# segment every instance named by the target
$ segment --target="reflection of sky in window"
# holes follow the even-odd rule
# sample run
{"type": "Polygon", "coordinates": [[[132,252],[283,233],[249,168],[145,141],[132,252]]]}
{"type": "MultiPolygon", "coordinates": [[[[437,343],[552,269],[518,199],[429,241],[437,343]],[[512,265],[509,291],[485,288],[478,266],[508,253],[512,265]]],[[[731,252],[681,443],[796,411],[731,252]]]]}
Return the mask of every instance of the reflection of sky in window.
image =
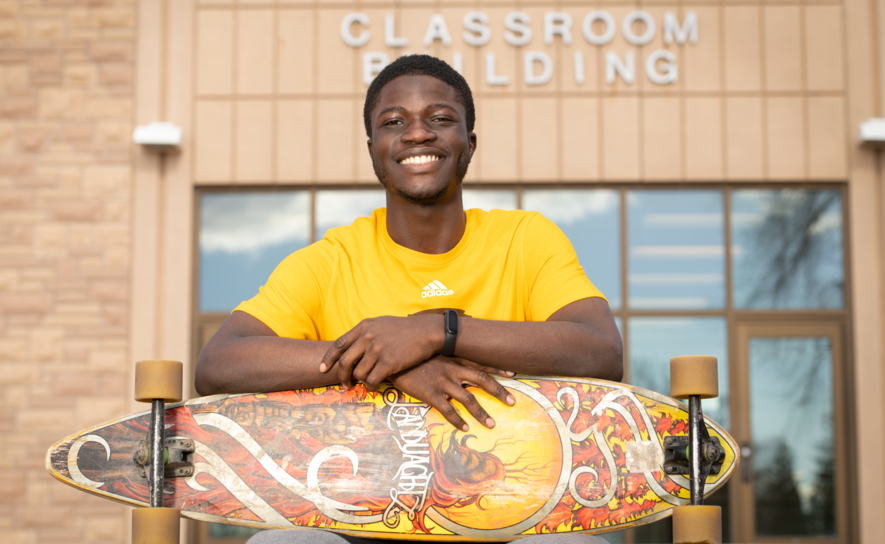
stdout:
{"type": "Polygon", "coordinates": [[[370,216],[374,209],[386,207],[385,190],[330,190],[316,191],[316,239],[321,240],[328,229],[352,224],[356,218],[370,216]]]}
{"type": "Polygon", "coordinates": [[[708,309],[723,308],[725,302],[723,202],[721,191],[629,191],[628,198],[629,306],[635,309],[708,309]]]}
{"type": "Polygon", "coordinates": [[[228,312],[241,302],[255,295],[279,262],[291,253],[307,245],[310,231],[310,208],[309,193],[304,191],[273,192],[203,193],[200,202],[199,256],[200,260],[199,285],[199,310],[206,312],[228,312]]]}
{"type": "Polygon", "coordinates": [[[841,200],[841,192],[832,190],[742,190],[732,193],[732,248],[734,279],[734,303],[737,308],[841,308],[844,304],[844,275],[841,200]]]}
{"type": "MultiPolygon", "coordinates": [[[[824,488],[834,483],[831,478],[823,483],[820,474],[826,474],[833,463],[833,438],[832,356],[830,339],[825,337],[760,338],[750,338],[749,347],[750,359],[749,363],[751,427],[754,450],[753,466],[756,477],[756,495],[765,494],[772,500],[771,483],[781,482],[773,488],[781,489],[790,469],[806,514],[822,516],[827,512],[814,512],[813,501],[817,486],[824,488]],[[792,454],[776,456],[778,448],[786,449],[792,454]],[[790,456],[793,467],[788,466],[790,456]]],[[[779,533],[777,523],[772,522],[774,526],[768,528],[758,527],[759,534],[779,533]]],[[[803,532],[806,524],[798,524],[803,532]]],[[[790,497],[780,497],[785,502],[790,497]]]]}
{"type": "Polygon", "coordinates": [[[686,355],[708,355],[717,357],[720,397],[703,401],[703,409],[706,415],[724,427],[729,428],[728,399],[728,359],[727,328],[725,318],[639,317],[629,319],[629,374],[626,381],[631,384],[670,396],[669,361],[671,357],[686,355]]]}
{"type": "Polygon", "coordinates": [[[523,192],[522,203],[524,209],[539,212],[559,226],[570,240],[582,266],[590,279],[608,299],[612,308],[617,309],[621,307],[619,198],[617,192],[612,190],[528,190],[523,192]]]}
{"type": "Polygon", "coordinates": [[[487,211],[494,209],[509,210],[513,210],[517,209],[517,205],[516,192],[511,190],[500,190],[468,189],[464,188],[462,192],[462,199],[464,210],[477,208],[487,211]]]}

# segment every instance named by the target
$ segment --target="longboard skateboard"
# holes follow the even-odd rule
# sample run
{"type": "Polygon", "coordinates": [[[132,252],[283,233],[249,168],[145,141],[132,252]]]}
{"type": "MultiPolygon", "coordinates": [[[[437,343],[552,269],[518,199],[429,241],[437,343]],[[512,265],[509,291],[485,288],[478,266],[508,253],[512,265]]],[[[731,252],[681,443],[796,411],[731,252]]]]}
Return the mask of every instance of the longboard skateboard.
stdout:
{"type": "MultiPolygon", "coordinates": [[[[495,429],[485,429],[456,404],[471,428],[467,433],[454,428],[434,409],[385,384],[376,394],[359,385],[348,391],[338,387],[260,394],[208,396],[165,406],[164,471],[154,504],[180,510],[180,515],[191,519],[258,528],[321,527],[355,536],[407,539],[501,541],[542,533],[603,533],[649,523],[671,515],[674,507],[689,504],[688,406],[679,401],[648,390],[609,381],[518,376],[512,379],[496,378],[517,400],[510,408],[480,390],[472,391],[497,423],[495,429]]],[[[150,506],[150,411],[124,417],[74,434],[50,447],[45,467],[57,479],[80,490],[134,506],[150,506]]],[[[720,489],[738,464],[738,446],[722,427],[707,419],[708,444],[716,444],[698,498],[720,489]]]]}

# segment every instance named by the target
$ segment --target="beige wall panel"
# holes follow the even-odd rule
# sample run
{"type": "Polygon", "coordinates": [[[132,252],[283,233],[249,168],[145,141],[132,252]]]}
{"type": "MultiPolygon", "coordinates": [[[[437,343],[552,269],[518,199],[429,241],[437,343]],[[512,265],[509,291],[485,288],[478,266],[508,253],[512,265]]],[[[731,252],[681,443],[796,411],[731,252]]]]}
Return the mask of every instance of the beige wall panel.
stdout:
{"type": "Polygon", "coordinates": [[[278,0],[278,3],[282,5],[303,5],[307,4],[310,5],[314,4],[314,0],[278,0]]]}
{"type": "Polygon", "coordinates": [[[845,109],[845,100],[841,97],[809,97],[808,102],[808,129],[809,147],[808,151],[809,159],[809,177],[813,179],[842,180],[847,176],[847,154],[846,142],[849,141],[846,134],[845,109]]]}
{"type": "Polygon", "coordinates": [[[573,40],[571,46],[559,47],[558,58],[555,62],[554,73],[554,78],[558,78],[560,87],[563,91],[578,91],[591,92],[598,91],[603,80],[600,78],[601,48],[590,43],[584,38],[582,28],[583,20],[590,11],[586,6],[562,6],[561,10],[570,14],[574,22],[573,27],[573,40]],[[575,52],[582,52],[584,69],[584,84],[577,83],[575,77],[575,52]]]}
{"type": "MultiPolygon", "coordinates": [[[[383,8],[361,9],[360,12],[366,14],[371,20],[369,41],[357,50],[355,66],[355,79],[358,93],[363,94],[367,91],[368,87],[363,80],[363,60],[364,54],[369,52],[386,54],[391,62],[406,52],[408,48],[399,47],[395,48],[389,47],[385,44],[385,14],[393,13],[400,18],[395,19],[399,22],[401,18],[394,8],[390,7],[383,8]]],[[[355,26],[353,32],[357,34],[362,31],[362,27],[355,26]]],[[[399,29],[402,23],[398,22],[396,28],[399,29]]],[[[399,33],[394,34],[398,37],[402,35],[399,33]]]]}
{"type": "Polygon", "coordinates": [[[733,180],[757,180],[763,178],[763,155],[762,98],[731,97],[725,99],[726,115],[726,178],[733,180]]]}
{"type": "Polygon", "coordinates": [[[196,83],[198,94],[228,94],[232,93],[233,71],[233,40],[234,30],[233,11],[212,10],[199,12],[197,19],[196,62],[197,66],[196,83]]]}
{"type": "Polygon", "coordinates": [[[273,72],[275,31],[274,14],[271,10],[238,10],[237,31],[237,92],[243,94],[268,94],[274,92],[274,76],[273,72]]]}
{"type": "MultiPolygon", "coordinates": [[[[317,71],[318,75],[317,91],[321,93],[351,93],[357,89],[357,81],[361,79],[361,65],[357,64],[355,50],[343,42],[340,33],[340,24],[344,16],[352,10],[346,9],[323,9],[319,11],[318,36],[318,49],[315,53],[317,57],[318,67],[317,71]]],[[[372,34],[383,31],[383,20],[372,20],[372,34]]],[[[352,32],[358,36],[362,29],[359,25],[354,25],[352,32]]],[[[362,63],[362,49],[360,49],[359,60],[362,63]]]]}
{"type": "Polygon", "coordinates": [[[838,6],[806,6],[805,11],[806,76],[807,80],[806,86],[810,90],[841,90],[845,87],[843,57],[842,9],[838,6]]]}
{"type": "Polygon", "coordinates": [[[232,103],[225,101],[197,101],[195,111],[195,177],[197,182],[223,182],[227,183],[232,181],[232,165],[231,161],[232,145],[232,103]]]}
{"type": "Polygon", "coordinates": [[[681,111],[679,99],[674,97],[643,98],[643,178],[647,180],[677,180],[683,178],[682,165],[681,111]]]}
{"type": "Polygon", "coordinates": [[[603,135],[603,179],[609,181],[635,181],[640,178],[639,133],[639,105],[638,98],[632,97],[609,97],[603,99],[602,109],[603,135]]]}
{"type": "MultiPolygon", "coordinates": [[[[485,7],[481,10],[489,16],[489,27],[493,30],[490,42],[479,49],[480,53],[479,66],[479,86],[474,88],[474,92],[515,93],[518,84],[518,80],[522,75],[521,63],[522,59],[522,51],[526,47],[518,48],[507,43],[504,39],[504,17],[514,9],[509,8],[485,7]],[[509,82],[505,85],[489,85],[487,81],[488,57],[489,53],[494,53],[495,59],[495,75],[508,78],[509,82]]],[[[531,24],[533,35],[531,43],[527,47],[532,47],[539,39],[538,34],[540,26],[538,21],[532,20],[531,24]]],[[[539,40],[543,40],[543,35],[539,40]]]]}
{"type": "Polygon", "coordinates": [[[685,136],[685,177],[690,180],[705,181],[721,180],[723,176],[722,143],[722,99],[714,97],[685,98],[684,108],[685,136]]]}
{"type": "Polygon", "coordinates": [[[478,117],[480,121],[477,131],[478,141],[476,155],[473,160],[479,159],[479,172],[476,172],[478,181],[500,181],[511,182],[517,180],[517,163],[514,159],[517,155],[517,137],[519,133],[517,122],[517,113],[516,100],[511,98],[485,98],[476,105],[478,117]]]}
{"type": "Polygon", "coordinates": [[[310,100],[285,100],[277,103],[276,124],[276,180],[283,182],[309,182],[313,180],[314,142],[314,133],[313,114],[314,102],[310,100]]]}
{"type": "Polygon", "coordinates": [[[754,6],[730,6],[724,8],[725,79],[726,89],[732,91],[761,90],[761,69],[759,8],[754,6]]]}
{"type": "Polygon", "coordinates": [[[689,9],[696,13],[698,22],[698,44],[687,43],[681,47],[682,53],[680,60],[679,75],[684,85],[684,89],[690,91],[717,91],[721,88],[723,64],[721,60],[721,49],[722,31],[720,25],[720,8],[704,6],[691,6],[678,11],[680,23],[684,22],[684,16],[689,9]]]}
{"type": "Polygon", "coordinates": [[[764,28],[765,86],[767,90],[785,91],[800,90],[802,86],[801,29],[801,11],[799,6],[767,6],[763,8],[764,28]]]}
{"type": "Polygon", "coordinates": [[[317,100],[317,119],[321,120],[316,128],[315,134],[317,149],[317,182],[349,182],[353,180],[354,172],[354,118],[356,111],[352,100],[347,99],[333,100],[317,100]]]}
{"type": "MultiPolygon", "coordinates": [[[[684,82],[682,77],[678,77],[680,71],[684,65],[683,49],[691,46],[687,41],[685,45],[674,43],[667,45],[664,41],[663,22],[665,12],[672,12],[677,15],[677,19],[681,25],[683,20],[681,11],[672,6],[646,6],[639,8],[650,14],[655,23],[655,31],[653,39],[647,44],[637,50],[636,65],[636,78],[642,80],[642,86],[644,90],[666,95],[675,95],[683,89],[684,82]],[[646,63],[650,54],[658,50],[668,50],[676,57],[675,66],[677,73],[677,78],[675,82],[664,85],[655,83],[647,76],[646,63]]],[[[645,25],[636,21],[633,25],[633,32],[640,36],[647,31],[645,25]]],[[[655,70],[662,75],[667,67],[665,61],[658,61],[655,66],[655,70]]]]}
{"type": "Polygon", "coordinates": [[[599,131],[598,98],[575,97],[573,98],[563,98],[561,109],[562,137],[561,179],[572,181],[585,181],[598,180],[600,176],[599,151],[599,131]]]}
{"type": "Polygon", "coordinates": [[[277,91],[282,94],[309,93],[313,91],[314,51],[313,45],[314,37],[314,10],[280,10],[277,15],[278,19],[277,58],[276,76],[277,80],[277,91]]]}
{"type": "Polygon", "coordinates": [[[522,139],[519,157],[521,164],[521,179],[529,181],[552,181],[560,178],[559,155],[560,148],[559,139],[559,116],[557,110],[557,98],[523,98],[520,107],[520,112],[522,124],[521,131],[522,139]]]}
{"type": "Polygon", "coordinates": [[[766,122],[768,148],[767,157],[767,176],[771,179],[783,179],[796,180],[803,179],[806,174],[805,135],[805,121],[803,107],[803,99],[799,97],[769,97],[766,101],[767,109],[766,122]]]}
{"type": "MultiPolygon", "coordinates": [[[[516,56],[517,65],[514,79],[517,87],[521,92],[530,94],[539,93],[555,92],[560,90],[560,78],[556,77],[557,73],[567,69],[569,74],[573,74],[573,61],[567,65],[562,62],[560,52],[569,47],[563,45],[563,37],[559,34],[553,34],[553,41],[552,45],[546,45],[544,37],[544,22],[545,13],[559,10],[552,5],[542,7],[523,7],[522,10],[531,18],[534,35],[531,43],[518,49],[516,56]],[[530,52],[535,53],[543,53],[549,56],[553,69],[551,80],[544,84],[538,85],[526,85],[526,78],[525,55],[530,52]]],[[[576,21],[573,18],[571,32],[572,44],[579,40],[583,40],[581,33],[581,18],[576,21]]],[[[532,68],[534,77],[540,76],[543,72],[542,62],[534,62],[532,68]]],[[[504,28],[500,27],[499,33],[503,33],[504,28]]]]}
{"type": "Polygon", "coordinates": [[[354,103],[355,118],[354,139],[354,149],[356,165],[356,181],[370,183],[379,183],[375,175],[367,145],[368,136],[367,136],[362,114],[363,110],[364,101],[358,98],[354,103]]]}
{"type": "Polygon", "coordinates": [[[259,183],[265,183],[273,180],[274,121],[275,113],[272,101],[238,101],[236,108],[235,143],[236,147],[235,172],[235,178],[236,182],[259,183]]]}

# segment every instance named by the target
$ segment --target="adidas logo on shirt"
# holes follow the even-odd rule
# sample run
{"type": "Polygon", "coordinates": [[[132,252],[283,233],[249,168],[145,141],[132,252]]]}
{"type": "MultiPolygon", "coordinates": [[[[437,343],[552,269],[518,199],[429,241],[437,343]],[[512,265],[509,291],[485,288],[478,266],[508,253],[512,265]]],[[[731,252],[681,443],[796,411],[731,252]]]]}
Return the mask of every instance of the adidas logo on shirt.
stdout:
{"type": "Polygon", "coordinates": [[[454,291],[447,288],[441,282],[437,281],[432,281],[431,283],[424,287],[422,294],[422,298],[434,297],[435,296],[442,296],[453,295],[454,291]]]}

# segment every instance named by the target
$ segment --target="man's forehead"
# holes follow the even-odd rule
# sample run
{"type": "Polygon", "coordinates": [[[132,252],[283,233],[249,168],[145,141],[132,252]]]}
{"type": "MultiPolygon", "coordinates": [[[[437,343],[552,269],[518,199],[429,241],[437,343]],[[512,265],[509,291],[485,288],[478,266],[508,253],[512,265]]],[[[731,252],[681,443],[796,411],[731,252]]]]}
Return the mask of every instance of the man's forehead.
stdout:
{"type": "Polygon", "coordinates": [[[445,106],[462,110],[463,107],[458,99],[456,90],[453,86],[435,77],[428,75],[415,75],[399,76],[390,81],[380,90],[378,103],[375,109],[379,112],[399,107],[410,109],[417,107],[423,109],[429,106],[445,106]]]}

